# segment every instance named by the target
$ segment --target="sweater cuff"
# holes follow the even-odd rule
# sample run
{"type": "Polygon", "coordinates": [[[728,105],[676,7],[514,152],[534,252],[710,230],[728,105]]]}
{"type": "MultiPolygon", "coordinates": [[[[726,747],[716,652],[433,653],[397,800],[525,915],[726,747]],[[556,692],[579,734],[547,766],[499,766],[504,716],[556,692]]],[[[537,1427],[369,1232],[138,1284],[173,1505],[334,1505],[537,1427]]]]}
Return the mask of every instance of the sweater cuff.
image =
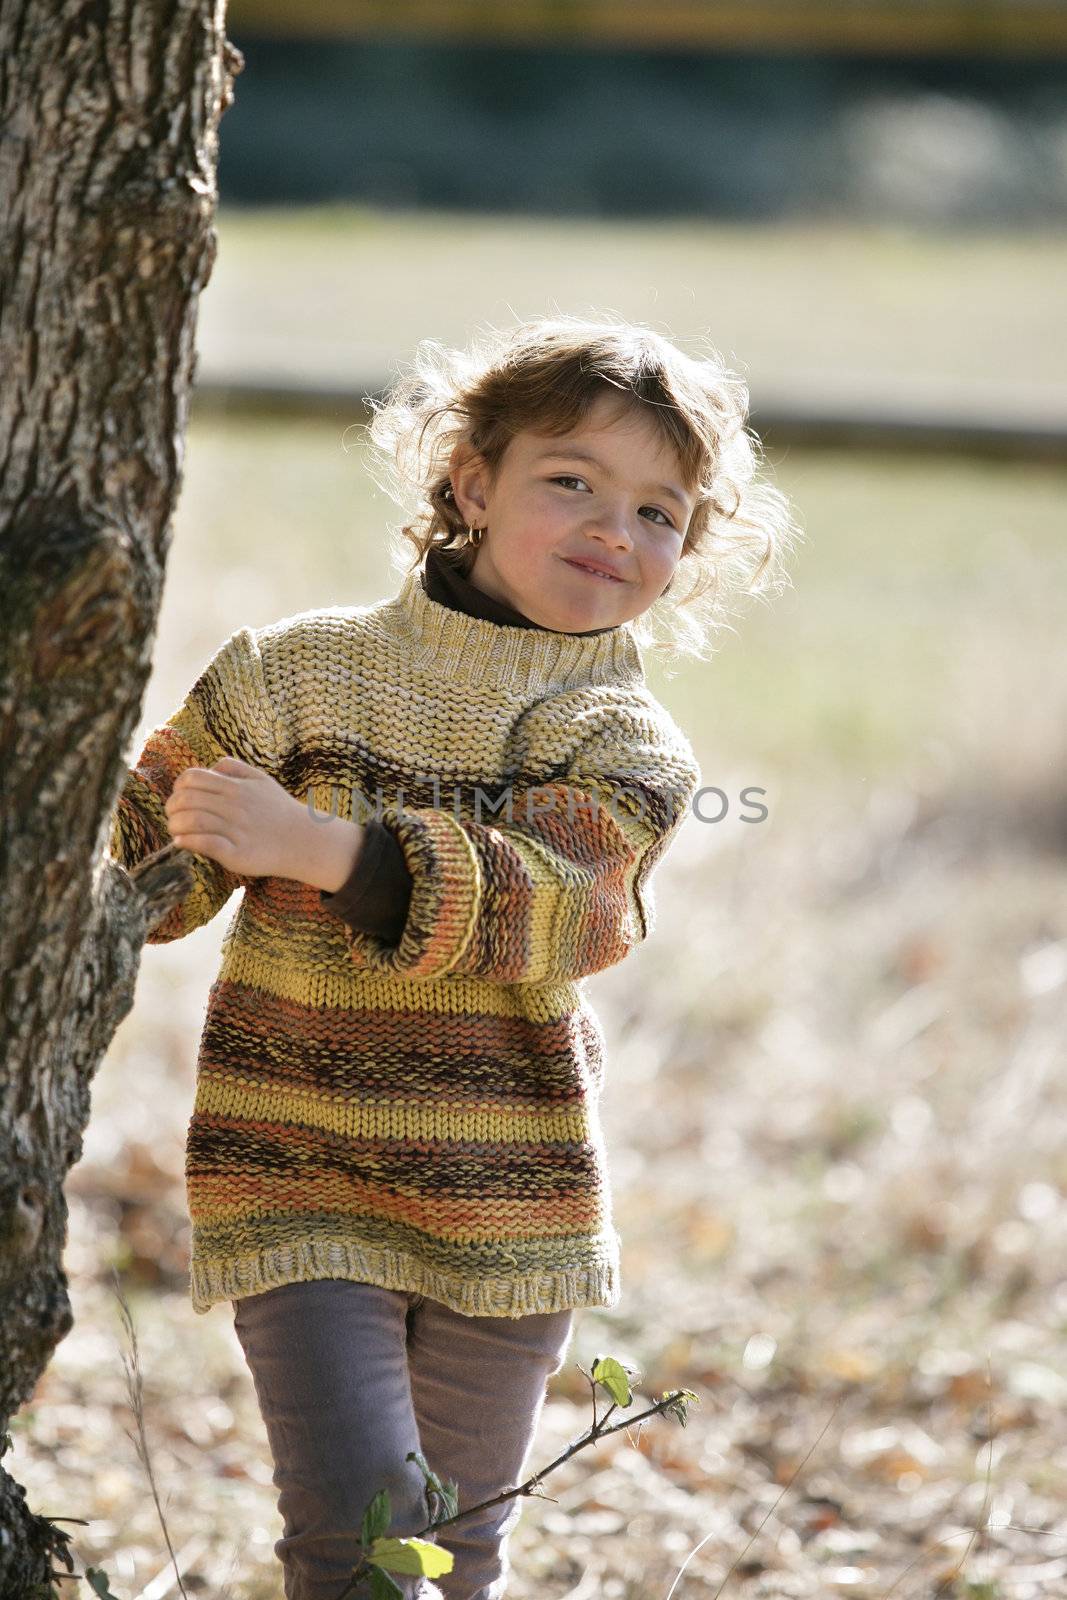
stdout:
{"type": "Polygon", "coordinates": [[[373,969],[397,971],[414,978],[437,977],[449,971],[463,955],[473,935],[483,892],[482,874],[477,854],[464,827],[449,812],[436,808],[414,810],[387,808],[382,821],[402,850],[413,881],[407,917],[399,941],[389,942],[346,925],[344,933],[356,964],[373,969]]]}
{"type": "Polygon", "coordinates": [[[408,918],[413,880],[403,851],[393,833],[375,818],[366,822],[363,844],[350,875],[336,892],[319,891],[323,907],[341,917],[352,930],[373,934],[392,945],[399,941],[408,918]]]}

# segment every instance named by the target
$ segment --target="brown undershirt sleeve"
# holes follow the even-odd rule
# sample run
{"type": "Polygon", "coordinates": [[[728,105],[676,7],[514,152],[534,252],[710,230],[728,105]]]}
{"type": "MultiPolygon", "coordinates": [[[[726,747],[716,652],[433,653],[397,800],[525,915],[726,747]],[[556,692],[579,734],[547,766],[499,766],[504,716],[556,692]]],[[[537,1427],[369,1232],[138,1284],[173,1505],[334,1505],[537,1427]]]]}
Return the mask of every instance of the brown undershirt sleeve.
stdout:
{"type": "Polygon", "coordinates": [[[400,845],[392,832],[376,819],[371,819],[365,826],[364,843],[353,869],[345,883],[335,892],[319,891],[322,904],[358,931],[370,933],[390,942],[399,942],[408,914],[413,880],[400,845]]]}

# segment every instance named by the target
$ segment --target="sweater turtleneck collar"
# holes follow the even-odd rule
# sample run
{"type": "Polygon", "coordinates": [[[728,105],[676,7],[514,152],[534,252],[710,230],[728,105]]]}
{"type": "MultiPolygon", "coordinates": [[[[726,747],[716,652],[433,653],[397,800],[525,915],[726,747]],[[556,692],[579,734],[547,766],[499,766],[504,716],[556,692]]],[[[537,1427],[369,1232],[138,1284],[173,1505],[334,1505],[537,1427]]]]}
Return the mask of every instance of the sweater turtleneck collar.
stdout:
{"type": "MultiPolygon", "coordinates": [[[[446,679],[507,684],[521,690],[576,688],[589,683],[643,684],[645,680],[640,651],[629,622],[608,628],[575,633],[545,629],[524,617],[517,623],[498,620],[433,598],[434,578],[427,585],[421,567],[404,573],[398,591],[384,609],[415,661],[446,679]]],[[[521,616],[510,607],[474,591],[499,611],[521,616]]]]}

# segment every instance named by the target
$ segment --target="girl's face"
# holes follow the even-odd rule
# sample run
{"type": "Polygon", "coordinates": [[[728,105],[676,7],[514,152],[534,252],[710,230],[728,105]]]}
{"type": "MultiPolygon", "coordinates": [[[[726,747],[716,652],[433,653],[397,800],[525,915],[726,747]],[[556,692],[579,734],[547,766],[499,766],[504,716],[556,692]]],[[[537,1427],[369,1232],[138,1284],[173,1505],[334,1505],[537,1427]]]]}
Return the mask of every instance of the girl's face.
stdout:
{"type": "Polygon", "coordinates": [[[617,626],[640,615],[659,598],[676,570],[695,501],[682,482],[677,455],[650,421],[628,401],[622,410],[616,395],[600,396],[575,431],[557,438],[523,430],[510,442],[493,483],[485,462],[466,445],[457,446],[449,466],[455,502],[469,526],[485,528],[469,579],[479,590],[512,606],[541,627],[575,633],[617,626]],[[588,566],[597,567],[611,575],[596,575],[588,566]]]}

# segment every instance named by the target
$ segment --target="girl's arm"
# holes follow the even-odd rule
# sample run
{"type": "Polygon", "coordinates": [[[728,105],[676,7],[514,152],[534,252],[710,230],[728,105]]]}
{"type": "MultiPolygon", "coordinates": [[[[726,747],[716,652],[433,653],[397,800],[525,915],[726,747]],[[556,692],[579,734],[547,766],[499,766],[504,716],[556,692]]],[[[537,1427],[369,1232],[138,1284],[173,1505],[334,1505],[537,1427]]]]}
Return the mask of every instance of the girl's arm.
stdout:
{"type": "MultiPolygon", "coordinates": [[[[128,870],[172,842],[166,806],[179,774],[191,767],[207,768],[228,755],[269,771],[276,763],[277,735],[254,631],[243,627],[229,638],[206,665],[178,710],[148,737],[135,765],[129,770],[111,820],[109,847],[112,857],[128,870]]],[[[147,936],[148,943],[164,943],[183,936],[212,918],[237,887],[247,883],[250,875],[223,866],[220,862],[196,854],[189,857],[194,879],[190,892],[147,936]]]]}
{"type": "MultiPolygon", "coordinates": [[[[650,875],[683,820],[701,778],[691,746],[664,711],[656,717],[650,698],[630,708],[620,701],[568,720],[581,739],[558,779],[548,783],[511,786],[511,819],[505,805],[483,822],[462,821],[446,808],[382,808],[381,819],[401,847],[413,882],[410,904],[400,939],[389,941],[346,925],[345,934],[356,964],[427,977],[461,973],[509,983],[550,983],[580,978],[617,963],[653,929],[655,917],[650,875]]],[[[551,769],[547,746],[538,760],[536,740],[527,750],[530,771],[551,769]]]]}

